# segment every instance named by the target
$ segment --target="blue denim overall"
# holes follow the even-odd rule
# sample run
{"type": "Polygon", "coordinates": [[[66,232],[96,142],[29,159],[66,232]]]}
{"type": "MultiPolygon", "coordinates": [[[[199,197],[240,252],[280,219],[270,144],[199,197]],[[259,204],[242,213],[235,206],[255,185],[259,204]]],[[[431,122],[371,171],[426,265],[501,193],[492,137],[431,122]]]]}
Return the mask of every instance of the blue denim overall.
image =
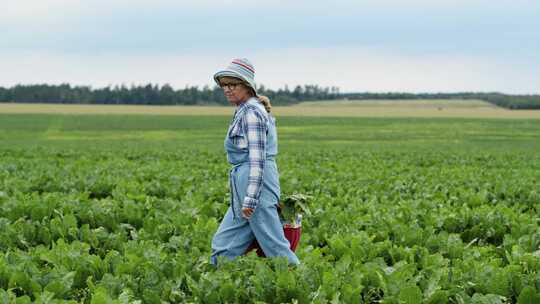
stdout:
{"type": "MultiPolygon", "coordinates": [[[[248,220],[241,216],[242,203],[246,193],[249,174],[248,151],[247,147],[241,148],[234,144],[230,137],[231,126],[229,127],[224,144],[228,160],[232,167],[230,171],[229,179],[231,194],[231,203],[217,231],[212,240],[212,253],[210,262],[217,266],[217,256],[224,256],[231,259],[237,256],[243,255],[250,244],[256,238],[266,257],[284,256],[288,258],[289,264],[299,264],[298,258],[290,248],[290,242],[284,237],[283,225],[278,216],[277,207],[280,196],[279,176],[275,159],[277,152],[277,134],[274,119],[265,111],[263,106],[256,99],[251,98],[245,106],[255,109],[265,117],[267,126],[266,153],[266,159],[263,172],[263,183],[259,200],[254,212],[248,220]]],[[[237,116],[230,125],[233,126],[238,118],[237,116]]]]}

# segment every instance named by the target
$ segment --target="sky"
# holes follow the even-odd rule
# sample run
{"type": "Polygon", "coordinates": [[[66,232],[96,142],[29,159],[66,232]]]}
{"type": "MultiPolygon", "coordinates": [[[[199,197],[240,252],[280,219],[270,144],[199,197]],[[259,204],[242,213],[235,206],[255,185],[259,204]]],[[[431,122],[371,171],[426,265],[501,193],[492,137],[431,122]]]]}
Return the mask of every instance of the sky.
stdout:
{"type": "Polygon", "coordinates": [[[212,74],[226,67],[233,58],[248,58],[255,66],[257,83],[274,89],[307,84],[339,87],[342,92],[499,92],[513,94],[540,94],[540,0],[334,0],[249,1],[201,0],[17,0],[0,3],[0,86],[37,83],[87,85],[95,87],[153,83],[162,85],[167,83],[175,87],[213,85],[212,74]]]}

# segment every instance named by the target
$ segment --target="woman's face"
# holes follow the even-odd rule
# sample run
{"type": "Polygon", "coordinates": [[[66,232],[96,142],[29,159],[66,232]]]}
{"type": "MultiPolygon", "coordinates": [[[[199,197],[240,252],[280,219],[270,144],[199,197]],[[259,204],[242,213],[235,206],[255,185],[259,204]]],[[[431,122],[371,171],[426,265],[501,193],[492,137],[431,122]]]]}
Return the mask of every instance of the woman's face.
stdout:
{"type": "Polygon", "coordinates": [[[225,96],[230,103],[234,105],[238,105],[244,102],[251,97],[250,89],[245,85],[243,83],[240,79],[232,77],[221,77],[219,80],[220,86],[224,91],[225,96]]]}

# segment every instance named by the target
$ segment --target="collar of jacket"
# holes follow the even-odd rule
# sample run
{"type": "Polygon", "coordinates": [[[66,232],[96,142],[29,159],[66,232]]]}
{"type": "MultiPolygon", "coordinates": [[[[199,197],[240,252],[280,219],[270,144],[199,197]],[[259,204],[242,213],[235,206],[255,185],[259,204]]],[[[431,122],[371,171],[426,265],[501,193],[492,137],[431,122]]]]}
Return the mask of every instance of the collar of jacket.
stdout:
{"type": "Polygon", "coordinates": [[[241,114],[242,114],[245,109],[247,108],[247,104],[249,103],[256,106],[259,104],[258,100],[254,97],[250,97],[249,99],[242,103],[238,105],[234,115],[235,118],[241,114]]]}

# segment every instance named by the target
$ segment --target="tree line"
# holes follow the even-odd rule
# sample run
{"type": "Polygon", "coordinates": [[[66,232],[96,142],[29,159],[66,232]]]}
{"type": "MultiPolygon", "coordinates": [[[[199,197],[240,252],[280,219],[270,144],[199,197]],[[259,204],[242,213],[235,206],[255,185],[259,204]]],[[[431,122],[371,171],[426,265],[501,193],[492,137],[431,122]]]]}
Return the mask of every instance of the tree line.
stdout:
{"type": "MultiPolygon", "coordinates": [[[[69,84],[52,85],[44,84],[34,85],[16,85],[8,88],[0,87],[0,102],[17,103],[51,103],[74,104],[120,104],[143,105],[224,105],[229,104],[218,86],[210,87],[187,86],[181,89],[176,89],[167,84],[159,86],[155,84],[124,86],[126,85],[109,86],[102,88],[93,88],[89,86],[73,86],[69,84]]],[[[477,93],[473,92],[443,93],[341,93],[338,87],[323,87],[316,85],[298,85],[291,89],[287,86],[274,90],[260,86],[258,92],[269,97],[274,105],[290,105],[305,101],[336,100],[340,99],[363,100],[386,100],[390,99],[399,100],[426,99],[477,99],[486,101],[495,105],[511,109],[540,109],[540,95],[512,95],[497,93],[477,93]]]]}

